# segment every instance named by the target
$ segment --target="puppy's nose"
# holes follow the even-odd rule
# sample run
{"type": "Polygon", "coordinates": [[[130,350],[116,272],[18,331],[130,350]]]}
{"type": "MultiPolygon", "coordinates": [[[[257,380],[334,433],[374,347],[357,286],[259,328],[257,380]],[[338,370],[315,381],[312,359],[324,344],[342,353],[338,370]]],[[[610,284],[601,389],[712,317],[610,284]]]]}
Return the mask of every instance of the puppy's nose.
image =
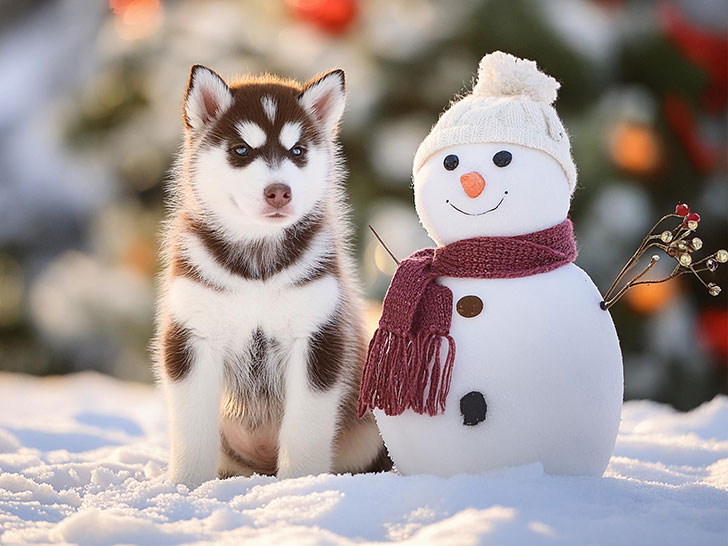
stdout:
{"type": "Polygon", "coordinates": [[[466,194],[471,198],[476,198],[482,193],[485,187],[485,181],[481,175],[477,172],[473,171],[462,175],[460,179],[461,184],[464,189],[466,194]]]}
{"type": "Polygon", "coordinates": [[[275,208],[281,208],[287,205],[291,200],[291,189],[288,185],[280,183],[274,183],[267,186],[264,190],[264,200],[270,205],[275,208]]]}

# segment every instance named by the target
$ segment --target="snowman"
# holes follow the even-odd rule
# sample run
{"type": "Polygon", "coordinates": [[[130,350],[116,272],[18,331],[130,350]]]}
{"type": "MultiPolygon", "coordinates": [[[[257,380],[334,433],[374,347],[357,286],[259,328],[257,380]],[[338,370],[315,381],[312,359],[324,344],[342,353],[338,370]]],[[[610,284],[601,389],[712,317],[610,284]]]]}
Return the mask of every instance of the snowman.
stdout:
{"type": "Polygon", "coordinates": [[[419,251],[401,262],[387,294],[379,327],[370,344],[359,400],[360,416],[372,409],[390,455],[402,475],[426,473],[445,476],[541,462],[546,473],[602,476],[612,453],[620,419],[623,390],[622,357],[611,315],[599,306],[603,298],[587,274],[573,263],[577,253],[568,212],[577,177],[567,134],[553,106],[560,83],[538,70],[536,63],[496,51],[483,57],[472,93],[451,104],[422,143],[415,156],[413,174],[416,209],[422,224],[438,247],[419,251]]]}

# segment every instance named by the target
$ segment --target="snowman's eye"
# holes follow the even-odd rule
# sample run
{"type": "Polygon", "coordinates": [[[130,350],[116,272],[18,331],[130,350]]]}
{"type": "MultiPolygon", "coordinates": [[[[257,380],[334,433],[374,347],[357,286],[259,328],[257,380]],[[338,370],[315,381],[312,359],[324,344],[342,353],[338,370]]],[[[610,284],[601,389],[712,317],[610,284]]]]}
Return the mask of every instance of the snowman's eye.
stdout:
{"type": "Polygon", "coordinates": [[[512,159],[512,155],[509,151],[503,150],[498,152],[493,156],[493,160],[494,164],[498,167],[506,167],[511,163],[512,159]]]}
{"type": "Polygon", "coordinates": [[[446,170],[452,171],[452,170],[456,169],[459,164],[459,159],[457,155],[451,154],[444,158],[443,164],[446,170]]]}

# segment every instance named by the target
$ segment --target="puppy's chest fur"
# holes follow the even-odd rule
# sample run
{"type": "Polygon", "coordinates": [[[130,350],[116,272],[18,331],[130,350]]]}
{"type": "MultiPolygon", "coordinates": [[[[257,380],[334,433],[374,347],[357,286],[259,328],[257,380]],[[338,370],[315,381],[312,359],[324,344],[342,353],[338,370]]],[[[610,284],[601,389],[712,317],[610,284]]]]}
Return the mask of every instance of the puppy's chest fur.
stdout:
{"type": "Polygon", "coordinates": [[[299,286],[269,281],[241,281],[236,289],[221,289],[208,286],[180,276],[171,282],[169,293],[170,306],[173,316],[194,335],[208,342],[219,349],[238,354],[246,353],[251,343],[260,345],[262,339],[275,338],[284,348],[297,338],[308,337],[329,318],[336,308],[339,298],[339,283],[335,277],[328,275],[299,286]]]}
{"type": "Polygon", "coordinates": [[[225,366],[225,399],[222,406],[225,417],[242,423],[251,430],[268,423],[274,424],[279,421],[282,408],[282,382],[291,346],[296,339],[311,339],[329,323],[336,320],[342,299],[341,288],[335,269],[336,259],[328,232],[324,227],[304,241],[297,241],[304,247],[294,261],[285,252],[285,244],[266,249],[213,246],[200,231],[181,230],[174,239],[171,273],[167,297],[171,320],[182,327],[188,335],[204,341],[225,366]],[[261,254],[271,253],[264,261],[251,259],[251,254],[261,254]],[[216,248],[226,248],[226,253],[216,252],[216,248]]]}

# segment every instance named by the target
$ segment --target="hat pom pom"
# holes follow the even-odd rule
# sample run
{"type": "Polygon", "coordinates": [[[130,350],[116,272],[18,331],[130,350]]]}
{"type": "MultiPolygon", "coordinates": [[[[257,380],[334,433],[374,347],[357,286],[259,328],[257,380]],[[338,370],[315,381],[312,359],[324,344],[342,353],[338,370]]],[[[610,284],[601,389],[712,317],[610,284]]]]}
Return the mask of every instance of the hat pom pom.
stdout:
{"type": "Polygon", "coordinates": [[[498,97],[507,96],[525,96],[535,101],[551,104],[556,100],[560,85],[558,81],[540,71],[534,61],[519,58],[501,51],[497,51],[484,56],[480,62],[477,82],[473,90],[473,95],[480,96],[498,97]]]}

